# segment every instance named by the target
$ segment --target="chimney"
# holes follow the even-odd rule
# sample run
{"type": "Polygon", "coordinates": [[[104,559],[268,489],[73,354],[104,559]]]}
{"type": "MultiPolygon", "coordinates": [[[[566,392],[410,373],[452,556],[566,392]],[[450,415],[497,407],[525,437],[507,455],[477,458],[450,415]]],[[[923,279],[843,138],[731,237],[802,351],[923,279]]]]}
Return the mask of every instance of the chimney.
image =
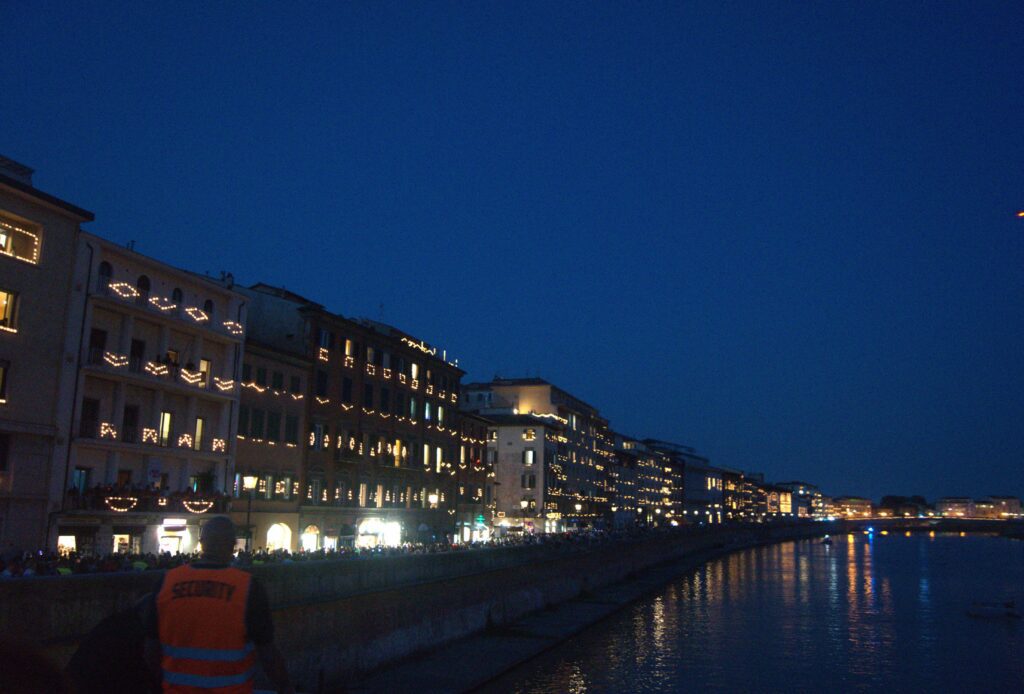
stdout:
{"type": "Polygon", "coordinates": [[[0,173],[16,180],[19,182],[29,186],[33,186],[32,177],[34,170],[9,158],[0,155],[0,173]]]}

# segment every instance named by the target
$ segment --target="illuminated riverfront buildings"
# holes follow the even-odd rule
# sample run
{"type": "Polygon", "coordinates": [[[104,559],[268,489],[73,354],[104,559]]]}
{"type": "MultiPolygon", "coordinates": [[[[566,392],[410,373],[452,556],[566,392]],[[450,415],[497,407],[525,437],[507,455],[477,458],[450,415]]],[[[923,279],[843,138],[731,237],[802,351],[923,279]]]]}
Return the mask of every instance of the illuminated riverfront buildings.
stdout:
{"type": "MultiPolygon", "coordinates": [[[[545,380],[537,378],[496,379],[489,383],[475,383],[464,385],[462,408],[491,419],[497,416],[525,416],[552,424],[545,428],[544,450],[537,446],[537,452],[551,453],[542,461],[548,472],[540,478],[542,495],[524,495],[528,507],[532,500],[542,512],[546,527],[558,529],[605,522],[611,511],[609,468],[614,462],[613,443],[607,421],[601,417],[597,409],[545,380]],[[549,450],[545,444],[549,442],[554,444],[549,450]]],[[[502,419],[500,425],[492,428],[491,445],[497,432],[507,421],[502,419]]],[[[524,473],[528,484],[533,473],[524,473]]],[[[501,465],[500,454],[496,462],[501,465]]],[[[532,487],[524,492],[534,491],[532,487]]]]}
{"type": "Polygon", "coordinates": [[[71,548],[84,552],[191,551],[207,514],[229,512],[240,527],[239,547],[312,551],[433,541],[474,542],[499,534],[559,532],[576,529],[808,520],[922,515],[1013,520],[1021,515],[1019,498],[945,498],[931,510],[923,501],[874,505],[864,497],[827,498],[812,482],[767,482],[763,475],[720,467],[688,445],[618,434],[597,407],[542,378],[503,378],[463,385],[464,371],[436,346],[391,325],[344,315],[310,299],[267,283],[240,287],[229,274],[213,279],[173,267],[79,229],[93,215],[32,187],[32,170],[0,157],[0,543],[71,548]]]}
{"type": "Polygon", "coordinates": [[[243,291],[250,302],[250,339],[263,349],[246,362],[242,380],[246,401],[238,432],[242,454],[236,474],[236,491],[253,521],[255,546],[310,550],[347,545],[363,547],[440,539],[477,540],[488,534],[482,519],[486,503],[488,472],[484,459],[486,422],[463,414],[458,407],[462,371],[432,346],[393,327],[375,321],[347,318],[285,289],[259,284],[243,291]],[[245,489],[246,476],[258,478],[255,491],[245,489]],[[260,500],[253,514],[247,507],[250,493],[260,500]]]}

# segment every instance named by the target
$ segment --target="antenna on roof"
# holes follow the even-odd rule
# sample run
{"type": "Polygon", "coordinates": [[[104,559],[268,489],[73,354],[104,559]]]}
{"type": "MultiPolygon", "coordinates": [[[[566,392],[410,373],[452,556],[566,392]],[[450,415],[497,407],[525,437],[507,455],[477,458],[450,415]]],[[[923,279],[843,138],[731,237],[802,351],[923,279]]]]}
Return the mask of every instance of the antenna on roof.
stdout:
{"type": "Polygon", "coordinates": [[[379,322],[383,323],[384,321],[384,305],[382,301],[379,305],[379,322]]]}

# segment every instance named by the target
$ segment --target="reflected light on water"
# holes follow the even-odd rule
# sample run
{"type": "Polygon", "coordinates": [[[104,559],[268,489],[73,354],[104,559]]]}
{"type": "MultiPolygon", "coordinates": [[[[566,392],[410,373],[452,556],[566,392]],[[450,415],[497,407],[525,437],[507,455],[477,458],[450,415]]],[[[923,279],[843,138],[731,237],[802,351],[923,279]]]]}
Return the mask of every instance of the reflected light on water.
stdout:
{"type": "Polygon", "coordinates": [[[523,666],[483,691],[495,693],[556,694],[571,692],[812,691],[977,691],[981,681],[987,691],[1024,691],[1024,625],[970,619],[965,612],[973,599],[1021,599],[1024,582],[1024,543],[998,538],[913,535],[910,539],[894,533],[872,541],[860,535],[835,538],[831,548],[809,541],[748,549],[714,561],[678,579],[672,585],[523,666]]]}

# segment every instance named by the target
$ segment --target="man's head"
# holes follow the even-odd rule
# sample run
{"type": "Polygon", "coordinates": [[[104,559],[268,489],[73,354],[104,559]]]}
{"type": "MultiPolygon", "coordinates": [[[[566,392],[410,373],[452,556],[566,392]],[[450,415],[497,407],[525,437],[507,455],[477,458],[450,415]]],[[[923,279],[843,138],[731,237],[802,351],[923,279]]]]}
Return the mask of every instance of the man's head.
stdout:
{"type": "Polygon", "coordinates": [[[231,519],[225,516],[216,516],[207,521],[202,527],[200,538],[204,559],[220,563],[230,563],[233,557],[236,535],[235,526],[231,519]]]}

